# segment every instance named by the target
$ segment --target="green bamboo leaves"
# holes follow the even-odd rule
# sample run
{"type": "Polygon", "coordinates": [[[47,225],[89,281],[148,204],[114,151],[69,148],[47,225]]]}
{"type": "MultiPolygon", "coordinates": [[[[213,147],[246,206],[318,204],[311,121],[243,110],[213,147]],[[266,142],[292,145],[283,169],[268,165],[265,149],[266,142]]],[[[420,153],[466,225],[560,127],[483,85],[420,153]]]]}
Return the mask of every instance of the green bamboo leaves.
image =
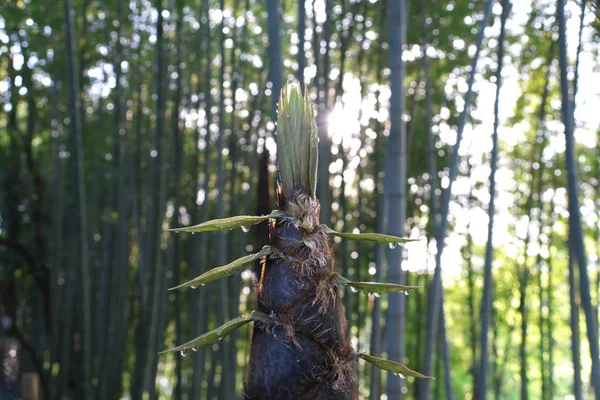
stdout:
{"type": "Polygon", "coordinates": [[[199,346],[207,344],[215,343],[232,334],[241,327],[251,322],[270,322],[271,320],[267,314],[257,311],[253,311],[248,317],[238,317],[225,323],[221,326],[198,337],[188,342],[173,348],[165,350],[159,353],[160,354],[180,351],[183,356],[187,355],[188,350],[197,351],[199,346]]]}
{"type": "MultiPolygon", "coordinates": [[[[294,219],[280,210],[273,210],[270,214],[261,216],[237,216],[220,219],[212,220],[193,226],[178,228],[168,230],[177,233],[184,232],[192,233],[225,230],[230,230],[236,228],[242,228],[245,232],[251,226],[273,218],[286,219],[294,219]]],[[[403,244],[409,242],[418,241],[419,239],[402,238],[395,236],[376,233],[349,233],[336,231],[324,225],[320,226],[328,235],[335,236],[348,240],[361,241],[369,241],[381,244],[388,244],[392,249],[398,244],[403,244]]]]}
{"type": "Polygon", "coordinates": [[[169,289],[170,290],[181,289],[190,287],[195,288],[198,286],[238,273],[244,268],[244,265],[254,261],[262,257],[273,253],[272,247],[264,246],[262,250],[258,253],[248,255],[240,258],[224,266],[214,268],[194,279],[169,289]]]}
{"type": "Polygon", "coordinates": [[[291,196],[293,192],[300,191],[314,197],[316,192],[317,156],[317,127],[312,102],[307,91],[303,96],[301,86],[295,82],[288,82],[282,90],[278,106],[277,149],[278,168],[280,177],[280,181],[286,196],[291,196]]]}
{"type": "Polygon", "coordinates": [[[409,286],[391,283],[371,282],[355,282],[351,281],[341,276],[337,280],[338,284],[343,285],[350,287],[353,292],[364,291],[369,293],[373,293],[377,296],[380,294],[395,292],[404,292],[407,296],[410,291],[415,290],[420,288],[420,286],[409,286]]]}
{"type": "Polygon", "coordinates": [[[251,315],[247,317],[239,317],[227,322],[221,326],[198,337],[186,343],[176,347],[162,351],[158,354],[161,354],[180,351],[184,357],[189,349],[196,351],[199,346],[207,344],[215,343],[230,335],[239,328],[253,321],[253,316],[251,315]]]}
{"type": "Polygon", "coordinates": [[[418,372],[414,371],[403,365],[393,361],[375,357],[365,353],[360,353],[356,355],[362,359],[372,364],[381,369],[389,371],[403,378],[410,376],[423,379],[434,379],[434,378],[424,375],[418,372]]]}
{"type": "Polygon", "coordinates": [[[280,211],[276,210],[267,215],[261,216],[238,216],[208,221],[198,225],[168,230],[176,233],[183,232],[191,232],[191,233],[212,231],[225,230],[230,230],[236,228],[241,228],[246,231],[253,225],[258,224],[271,218],[290,218],[280,211]]]}
{"type": "Polygon", "coordinates": [[[395,248],[399,244],[405,244],[403,243],[418,241],[419,239],[402,238],[395,236],[376,233],[349,233],[336,231],[330,228],[325,225],[322,225],[323,229],[328,235],[335,236],[345,239],[349,240],[360,241],[369,241],[381,244],[388,244],[390,248],[395,248]]]}

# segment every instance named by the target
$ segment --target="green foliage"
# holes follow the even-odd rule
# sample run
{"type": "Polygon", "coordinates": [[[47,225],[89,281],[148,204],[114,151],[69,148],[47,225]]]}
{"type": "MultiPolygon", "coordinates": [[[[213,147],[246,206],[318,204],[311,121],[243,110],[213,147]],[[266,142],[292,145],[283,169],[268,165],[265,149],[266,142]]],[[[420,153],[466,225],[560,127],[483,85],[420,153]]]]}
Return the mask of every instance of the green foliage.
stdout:
{"type": "Polygon", "coordinates": [[[374,293],[377,297],[380,294],[395,292],[402,292],[407,295],[408,295],[410,291],[415,290],[421,288],[420,286],[410,286],[391,283],[369,282],[352,282],[345,278],[340,276],[338,279],[338,283],[342,285],[347,286],[351,288],[353,292],[362,291],[372,294],[374,293]]]}
{"type": "Polygon", "coordinates": [[[239,328],[253,321],[253,316],[251,315],[247,317],[239,317],[227,322],[221,326],[198,337],[188,342],[174,348],[162,351],[160,354],[181,351],[182,355],[186,355],[188,350],[197,351],[199,346],[216,343],[233,334],[239,328]]]}
{"type": "Polygon", "coordinates": [[[285,217],[285,214],[277,210],[268,215],[260,216],[238,216],[208,221],[197,225],[186,227],[171,229],[168,230],[175,233],[184,232],[195,233],[200,232],[232,230],[236,228],[240,228],[245,231],[249,230],[250,226],[255,225],[270,219],[281,218],[285,217]]]}
{"type": "Polygon", "coordinates": [[[169,289],[169,290],[173,290],[187,288],[195,288],[199,286],[203,286],[207,283],[241,272],[247,264],[255,261],[274,252],[269,246],[264,246],[260,252],[242,257],[224,266],[214,268],[194,279],[169,289]]]}
{"type": "Polygon", "coordinates": [[[323,230],[329,235],[339,237],[343,239],[351,240],[356,241],[367,241],[376,243],[381,244],[388,244],[392,249],[398,245],[402,245],[405,243],[418,241],[419,239],[402,238],[395,236],[383,234],[375,233],[357,233],[339,232],[332,229],[326,226],[323,226],[323,230]]]}
{"type": "Polygon", "coordinates": [[[412,370],[405,366],[391,360],[387,360],[364,353],[359,353],[358,357],[379,368],[385,370],[390,371],[402,377],[410,376],[423,379],[435,379],[424,375],[412,370]]]}

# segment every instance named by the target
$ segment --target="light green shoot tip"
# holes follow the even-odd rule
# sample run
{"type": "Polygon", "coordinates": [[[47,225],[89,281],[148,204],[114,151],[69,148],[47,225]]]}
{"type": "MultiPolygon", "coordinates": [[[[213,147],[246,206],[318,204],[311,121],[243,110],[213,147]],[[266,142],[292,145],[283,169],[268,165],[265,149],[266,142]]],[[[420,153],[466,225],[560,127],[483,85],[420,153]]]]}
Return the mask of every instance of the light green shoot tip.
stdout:
{"type": "Polygon", "coordinates": [[[282,89],[278,105],[277,152],[280,184],[287,196],[291,196],[294,192],[302,192],[311,196],[315,196],[316,188],[317,158],[317,132],[316,121],[312,102],[307,91],[303,94],[300,84],[296,82],[288,82],[282,89]]]}

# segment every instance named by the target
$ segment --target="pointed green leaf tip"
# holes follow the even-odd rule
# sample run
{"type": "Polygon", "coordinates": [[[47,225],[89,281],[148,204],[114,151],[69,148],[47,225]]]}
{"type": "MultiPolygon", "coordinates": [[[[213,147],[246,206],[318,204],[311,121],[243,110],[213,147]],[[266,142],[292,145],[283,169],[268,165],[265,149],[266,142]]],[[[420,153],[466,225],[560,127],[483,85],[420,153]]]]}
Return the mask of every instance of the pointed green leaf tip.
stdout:
{"type": "Polygon", "coordinates": [[[194,349],[205,344],[215,343],[230,335],[243,325],[247,324],[253,320],[252,316],[247,317],[239,317],[227,322],[218,328],[203,334],[200,336],[182,345],[160,352],[159,354],[180,351],[184,354],[189,349],[194,349]]]}
{"type": "Polygon", "coordinates": [[[395,236],[376,233],[349,233],[336,231],[322,224],[324,230],[327,234],[349,240],[362,241],[370,241],[375,242],[381,244],[388,244],[392,249],[398,244],[402,245],[403,244],[409,242],[419,241],[420,239],[403,238],[395,236]]]}
{"type": "Polygon", "coordinates": [[[249,317],[238,317],[209,332],[205,333],[193,340],[179,346],[165,350],[158,354],[162,354],[171,352],[182,351],[182,355],[190,349],[194,351],[200,346],[206,344],[214,343],[234,333],[239,328],[251,322],[261,322],[270,321],[270,317],[266,314],[258,311],[252,311],[249,317]]]}
{"type": "Polygon", "coordinates": [[[341,276],[336,280],[340,285],[344,285],[350,287],[354,291],[366,291],[364,292],[379,294],[395,292],[403,292],[406,294],[413,290],[419,289],[421,286],[410,286],[391,283],[371,282],[357,282],[351,281],[341,276]]]}
{"type": "Polygon", "coordinates": [[[277,210],[275,210],[268,215],[260,216],[238,216],[214,220],[208,221],[197,225],[186,227],[173,229],[169,229],[169,231],[176,232],[192,232],[190,233],[223,230],[230,230],[236,228],[240,228],[244,229],[262,222],[271,218],[289,218],[283,213],[277,210]]]}
{"type": "Polygon", "coordinates": [[[262,250],[258,253],[248,255],[240,258],[224,266],[214,268],[195,278],[185,283],[169,289],[170,290],[181,289],[190,287],[195,288],[198,286],[238,273],[242,270],[245,264],[252,262],[264,256],[271,254],[274,251],[268,246],[264,246],[262,250]]]}
{"type": "Polygon", "coordinates": [[[383,369],[391,372],[402,377],[410,376],[423,379],[434,379],[434,378],[424,375],[418,372],[414,371],[403,365],[393,361],[380,358],[369,355],[365,353],[359,353],[358,357],[372,364],[381,369],[383,369]]]}
{"type": "Polygon", "coordinates": [[[316,192],[317,166],[317,126],[312,102],[306,90],[304,96],[299,84],[295,82],[288,82],[282,90],[278,105],[277,142],[277,153],[279,176],[279,181],[286,196],[291,198],[294,192],[301,192],[314,197],[316,192]]]}

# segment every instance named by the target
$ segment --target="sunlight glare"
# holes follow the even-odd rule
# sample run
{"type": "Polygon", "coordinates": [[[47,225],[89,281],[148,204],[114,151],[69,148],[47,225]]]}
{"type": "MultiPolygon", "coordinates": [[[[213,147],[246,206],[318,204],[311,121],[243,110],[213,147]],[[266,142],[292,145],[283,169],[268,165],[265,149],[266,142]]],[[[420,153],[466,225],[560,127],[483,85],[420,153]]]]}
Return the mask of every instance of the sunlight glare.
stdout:
{"type": "Polygon", "coordinates": [[[354,130],[354,126],[357,122],[356,116],[349,113],[341,102],[337,102],[334,107],[328,118],[328,132],[333,144],[338,145],[343,141],[344,147],[348,146],[354,130]]]}

